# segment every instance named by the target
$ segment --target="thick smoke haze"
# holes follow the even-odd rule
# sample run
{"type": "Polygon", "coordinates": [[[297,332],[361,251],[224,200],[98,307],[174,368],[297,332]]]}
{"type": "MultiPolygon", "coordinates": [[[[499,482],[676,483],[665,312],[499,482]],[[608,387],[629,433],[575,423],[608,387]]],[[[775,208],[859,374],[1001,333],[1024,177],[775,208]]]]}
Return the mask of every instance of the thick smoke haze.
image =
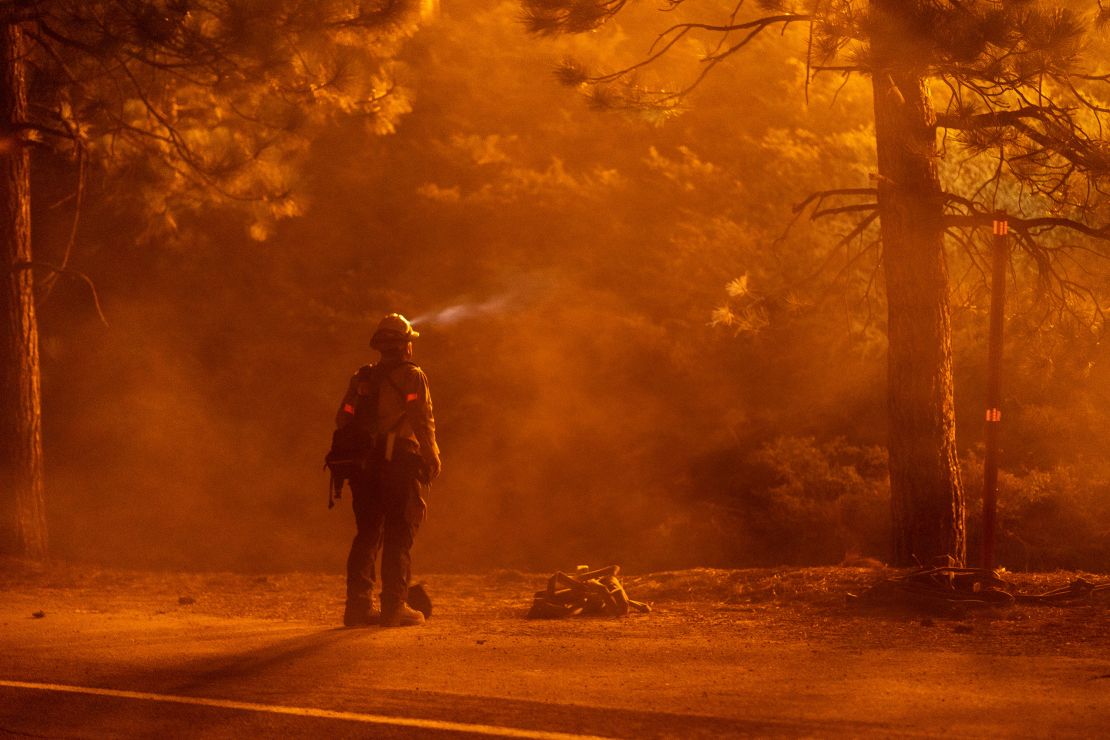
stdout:
{"type": "MultiPolygon", "coordinates": [[[[234,212],[184,219],[175,238],[150,241],[108,179],[85,207],[76,262],[95,279],[110,327],[98,323],[82,285],[66,283],[43,309],[45,420],[52,547],[58,557],[140,567],[340,570],[354,526],[347,497],[329,513],[322,465],[339,399],[354,369],[377,358],[367,343],[378,318],[391,310],[407,314],[421,331],[415,358],[430,378],[444,463],[414,555],[417,571],[504,567],[539,570],[617,562],[630,568],[838,561],[848,553],[886,555],[883,307],[875,278],[876,248],[860,261],[833,246],[850,225],[797,223],[784,240],[792,204],[821,187],[866,187],[873,165],[866,84],[814,81],[806,106],[800,48],[770,38],[708,80],[684,115],[662,123],[594,112],[550,73],[562,55],[587,55],[601,67],[642,55],[642,31],[658,21],[645,14],[602,43],[527,38],[515,2],[444,3],[441,15],[409,44],[404,61],[415,104],[394,135],[374,137],[352,124],[319,139],[303,179],[306,214],[280,223],[266,242],[253,241],[234,212]]],[[[959,412],[969,456],[978,443],[983,306],[957,307],[959,412]]],[[[1100,368],[1079,387],[1057,357],[1058,380],[1044,380],[1038,408],[1059,409],[1078,393],[1106,393],[1100,368]]],[[[69,218],[64,208],[38,213],[44,252],[61,249],[69,218]]],[[[1030,465],[1054,463],[1031,415],[1030,465]]],[[[654,75],[683,74],[694,49],[654,75]]],[[[1020,377],[1046,377],[1038,365],[1020,377]]]]}

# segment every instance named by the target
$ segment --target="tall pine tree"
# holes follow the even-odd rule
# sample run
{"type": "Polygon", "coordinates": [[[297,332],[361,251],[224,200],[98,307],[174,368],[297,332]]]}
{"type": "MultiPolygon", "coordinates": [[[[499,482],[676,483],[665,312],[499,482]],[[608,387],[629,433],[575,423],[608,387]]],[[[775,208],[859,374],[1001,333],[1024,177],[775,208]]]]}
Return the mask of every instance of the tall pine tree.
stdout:
{"type": "MultiPolygon", "coordinates": [[[[594,73],[571,61],[557,71],[563,82],[585,88],[595,105],[662,113],[675,111],[703,79],[765,32],[804,26],[807,81],[815,74],[869,75],[874,95],[874,126],[878,168],[873,187],[833,187],[806,199],[823,213],[864,214],[857,231],[879,222],[887,301],[889,449],[895,563],[906,566],[947,556],[962,564],[966,555],[965,508],[955,437],[947,248],[954,243],[975,250],[975,231],[989,225],[997,209],[1007,210],[1012,233],[1065,305],[1086,290],[1054,266],[1069,246],[1062,234],[1109,240],[1107,188],[1110,184],[1110,144],[1103,133],[1110,122],[1110,76],[1096,31],[1109,17],[1100,5],[1082,13],[1072,5],[978,0],[764,0],[752,16],[742,0],[715,15],[676,23],[664,29],[642,61],[612,72],[594,73]],[[676,90],[639,87],[636,77],[646,67],[693,38],[705,42],[701,70],[690,83],[676,90]],[[994,159],[985,180],[941,181],[942,135],[949,153],[994,159]],[[842,206],[825,206],[832,199],[846,199],[842,206]]],[[[627,7],[627,0],[522,0],[526,22],[536,34],[580,33],[598,29],[627,7]]],[[[668,0],[665,10],[697,13],[683,0],[668,0]]]]}
{"type": "Polygon", "coordinates": [[[408,94],[395,80],[392,58],[420,20],[420,4],[414,0],[8,0],[0,5],[0,315],[0,553],[40,559],[47,554],[36,298],[59,276],[75,274],[66,255],[54,263],[38,259],[32,252],[30,171],[39,147],[69,153],[80,171],[95,165],[121,176],[115,185],[138,194],[162,228],[173,228],[176,214],[216,203],[236,203],[250,210],[253,236],[263,239],[272,220],[298,212],[299,205],[292,183],[298,157],[306,151],[314,132],[337,116],[359,117],[370,135],[388,133],[408,107],[408,94]]]}

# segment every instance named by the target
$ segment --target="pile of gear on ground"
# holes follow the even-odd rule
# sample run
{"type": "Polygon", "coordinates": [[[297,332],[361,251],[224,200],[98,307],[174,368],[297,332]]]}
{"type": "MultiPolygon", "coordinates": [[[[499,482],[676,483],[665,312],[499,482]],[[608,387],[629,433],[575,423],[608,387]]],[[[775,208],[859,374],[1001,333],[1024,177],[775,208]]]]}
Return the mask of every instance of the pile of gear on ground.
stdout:
{"type": "Polygon", "coordinates": [[[614,565],[592,571],[586,566],[579,566],[574,575],[559,571],[552,575],[545,590],[537,591],[527,617],[531,619],[553,619],[577,616],[623,616],[632,611],[643,613],[651,612],[651,608],[648,604],[630,599],[619,579],[620,567],[614,565]]]}

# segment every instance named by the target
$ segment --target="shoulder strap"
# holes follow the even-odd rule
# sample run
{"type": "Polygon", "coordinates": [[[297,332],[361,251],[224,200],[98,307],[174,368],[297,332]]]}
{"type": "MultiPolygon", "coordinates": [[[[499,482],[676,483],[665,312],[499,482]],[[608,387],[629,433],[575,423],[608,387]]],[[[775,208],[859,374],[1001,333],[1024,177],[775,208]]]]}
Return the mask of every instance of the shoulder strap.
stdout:
{"type": "Polygon", "coordinates": [[[365,382],[370,384],[370,392],[365,396],[357,396],[355,402],[356,416],[364,417],[368,414],[376,416],[381,386],[381,379],[384,373],[380,372],[379,365],[364,365],[357,370],[355,375],[358,382],[365,382]]]}
{"type": "Polygon", "coordinates": [[[382,368],[385,370],[384,377],[386,381],[400,397],[404,403],[407,395],[403,389],[399,387],[392,377],[393,370],[404,365],[407,365],[413,368],[418,368],[418,366],[412,361],[405,360],[389,367],[388,369],[382,368]]]}
{"type": "Polygon", "coordinates": [[[376,415],[383,381],[388,384],[398,395],[402,402],[402,411],[400,415],[385,431],[389,433],[394,431],[401,425],[405,418],[406,392],[392,379],[392,372],[403,365],[408,365],[414,368],[419,368],[416,364],[408,360],[390,364],[388,367],[382,363],[361,366],[356,373],[358,380],[372,383],[372,391],[359,406],[363,413],[376,415]]]}

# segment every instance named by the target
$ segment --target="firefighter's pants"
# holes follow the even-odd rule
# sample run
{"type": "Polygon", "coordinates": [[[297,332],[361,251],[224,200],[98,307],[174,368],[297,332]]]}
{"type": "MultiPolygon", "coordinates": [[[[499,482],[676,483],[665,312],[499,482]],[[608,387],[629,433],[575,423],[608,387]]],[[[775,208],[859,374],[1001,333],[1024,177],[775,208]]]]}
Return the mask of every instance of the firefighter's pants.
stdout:
{"type": "Polygon", "coordinates": [[[391,462],[383,462],[378,469],[352,481],[352,499],[357,529],[357,533],[352,543],[347,563],[347,608],[361,608],[370,606],[375,579],[375,561],[377,553],[381,548],[381,604],[384,611],[406,601],[410,575],[411,551],[415,534],[423,516],[423,500],[424,486],[417,477],[418,464],[406,456],[391,462]]]}

